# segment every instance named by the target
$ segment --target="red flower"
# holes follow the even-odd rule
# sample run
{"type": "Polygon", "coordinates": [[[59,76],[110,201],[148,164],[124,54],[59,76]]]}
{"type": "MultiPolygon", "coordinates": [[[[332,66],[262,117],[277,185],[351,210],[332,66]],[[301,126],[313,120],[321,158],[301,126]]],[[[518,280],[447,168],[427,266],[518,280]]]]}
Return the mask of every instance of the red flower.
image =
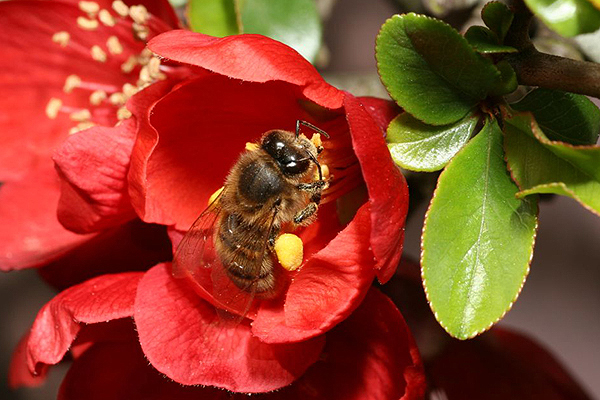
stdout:
{"type": "MultiPolygon", "coordinates": [[[[73,132],[93,125],[112,126],[120,119],[127,116],[127,111],[121,107],[125,97],[137,89],[143,63],[148,63],[150,54],[140,57],[146,43],[135,36],[153,36],[177,26],[177,20],[166,0],[142,1],[150,12],[147,18],[138,15],[137,35],[132,34],[133,19],[120,17],[108,0],[97,1],[98,10],[90,3],[71,1],[9,1],[0,3],[0,86],[2,93],[0,100],[0,182],[4,182],[0,190],[0,270],[7,270],[43,266],[53,261],[57,270],[65,271],[65,265],[59,265],[65,256],[85,243],[89,256],[91,251],[106,253],[100,246],[110,243],[109,237],[119,236],[121,245],[139,254],[139,245],[128,239],[129,246],[125,246],[123,232],[134,227],[118,228],[115,222],[113,230],[101,236],[76,234],[63,228],[56,219],[56,208],[59,196],[59,183],[51,158],[53,151],[73,132]]],[[[151,227],[152,241],[161,247],[159,259],[165,259],[165,234],[151,227]]],[[[69,277],[72,282],[94,275],[89,265],[85,274],[78,268],[79,277],[69,277]]],[[[117,257],[111,261],[122,270],[126,261],[117,257]]],[[[146,236],[148,227],[135,225],[134,229],[143,231],[146,236]]],[[[126,129],[127,121],[119,129],[126,129]]],[[[98,265],[99,270],[108,270],[98,265]]],[[[128,264],[127,269],[136,268],[128,264]]],[[[144,10],[138,7],[138,14],[144,10]]]]}
{"type": "MultiPolygon", "coordinates": [[[[135,135],[126,123],[114,128],[94,128],[71,137],[55,154],[56,165],[64,181],[58,217],[72,230],[84,232],[124,222],[135,213],[145,222],[173,226],[172,237],[177,240],[206,206],[209,195],[222,185],[225,176],[248,141],[257,141],[263,132],[276,128],[292,130],[297,118],[309,121],[330,133],[331,139],[324,141],[323,161],[333,174],[329,191],[325,192],[317,221],[299,233],[305,244],[304,264],[291,280],[287,293],[276,301],[257,301],[244,322],[234,327],[215,326],[215,310],[196,294],[200,293],[217,307],[221,305],[192,279],[172,281],[169,266],[158,266],[149,271],[138,285],[134,316],[142,351],[155,368],[177,382],[218,386],[245,392],[263,392],[282,387],[297,379],[319,357],[324,341],[324,334],[349,316],[360,305],[376,273],[383,282],[393,274],[400,255],[407,204],[406,182],[392,162],[382,135],[390,116],[388,102],[371,99],[358,99],[325,83],[311,65],[288,46],[260,36],[248,35],[219,39],[183,31],[174,31],[158,36],[149,44],[152,51],[175,64],[165,74],[183,79],[175,86],[172,78],[154,84],[132,97],[128,104],[137,122],[135,135]],[[121,149],[134,145],[130,158],[121,149]],[[367,192],[361,197],[361,187],[367,192]]],[[[37,347],[36,340],[29,339],[31,351],[37,347]]]]}
{"type": "Polygon", "coordinates": [[[185,384],[218,384],[229,389],[261,392],[287,385],[298,378],[294,384],[280,391],[262,396],[267,399],[421,399],[424,389],[421,363],[410,334],[399,312],[389,300],[376,289],[371,289],[361,306],[346,320],[322,337],[299,343],[274,345],[261,342],[247,333],[250,329],[248,321],[232,328],[213,324],[215,309],[198,297],[185,281],[174,279],[169,272],[169,265],[161,264],[144,273],[139,272],[102,276],[73,287],[58,295],[40,311],[29,334],[16,353],[10,376],[11,386],[30,385],[32,377],[21,366],[26,363],[30,371],[38,373],[42,379],[49,365],[59,362],[69,350],[75,360],[60,389],[59,399],[101,398],[154,399],[181,398],[228,399],[232,394],[211,388],[185,387],[164,378],[147,363],[128,316],[133,316],[138,332],[149,324],[162,327],[149,338],[140,332],[142,344],[146,341],[150,346],[169,345],[163,351],[163,359],[171,363],[167,376],[177,373],[185,384]],[[211,339],[215,333],[221,336],[219,359],[207,365],[203,357],[209,356],[207,346],[216,347],[211,339]],[[224,330],[211,332],[216,326],[224,330]]]}
{"type": "MultiPolygon", "coordinates": [[[[133,97],[129,105],[138,122],[138,132],[131,159],[110,156],[115,150],[111,142],[125,135],[123,128],[99,133],[102,139],[91,141],[89,135],[75,135],[54,155],[57,165],[74,196],[63,196],[59,209],[71,229],[86,231],[90,220],[101,227],[107,221],[125,219],[130,213],[129,207],[115,207],[103,215],[97,211],[104,198],[130,198],[137,214],[146,222],[171,225],[178,231],[185,231],[206,206],[209,196],[223,184],[224,178],[247,142],[258,140],[263,132],[276,128],[292,130],[297,119],[308,120],[330,133],[331,139],[324,141],[323,163],[329,166],[333,178],[329,190],[325,192],[317,221],[300,233],[305,245],[305,261],[300,271],[292,279],[283,301],[258,303],[247,316],[253,319],[252,334],[268,343],[298,342],[320,335],[348,316],[359,305],[376,273],[383,283],[393,274],[400,255],[407,204],[406,182],[392,161],[383,138],[382,128],[371,115],[370,110],[385,124],[382,112],[388,108],[388,102],[370,100],[368,109],[358,99],[327,84],[310,64],[289,47],[259,35],[245,35],[220,39],[185,31],[170,31],[150,41],[149,48],[163,58],[185,64],[192,75],[173,88],[167,83],[154,85],[133,97]],[[116,165],[109,169],[111,178],[122,178],[122,183],[104,186],[96,198],[93,188],[107,178],[105,172],[91,169],[82,161],[90,159],[116,165]],[[352,193],[365,186],[369,197],[350,222],[340,220],[338,213],[352,214],[347,205],[365,202],[352,193]]],[[[198,291],[215,305],[222,307],[203,287],[198,291]]],[[[144,349],[151,362],[163,356],[144,349]]]]}

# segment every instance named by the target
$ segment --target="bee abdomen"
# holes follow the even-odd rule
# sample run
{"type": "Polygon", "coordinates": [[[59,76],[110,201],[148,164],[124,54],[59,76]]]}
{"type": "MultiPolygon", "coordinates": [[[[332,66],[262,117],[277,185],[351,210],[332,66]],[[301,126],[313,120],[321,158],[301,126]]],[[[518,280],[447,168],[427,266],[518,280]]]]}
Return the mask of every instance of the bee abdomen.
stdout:
{"type": "Polygon", "coordinates": [[[258,294],[274,291],[275,283],[275,278],[273,274],[273,261],[267,250],[267,227],[248,224],[243,217],[237,214],[226,214],[221,220],[216,241],[216,248],[222,263],[230,279],[242,290],[254,291],[258,294]]]}

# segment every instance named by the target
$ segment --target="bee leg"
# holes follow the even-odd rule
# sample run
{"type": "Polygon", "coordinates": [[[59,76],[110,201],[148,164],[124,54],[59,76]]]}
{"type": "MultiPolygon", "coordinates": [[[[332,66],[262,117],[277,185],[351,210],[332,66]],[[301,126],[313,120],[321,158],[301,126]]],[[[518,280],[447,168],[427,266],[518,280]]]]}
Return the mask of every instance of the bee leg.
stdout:
{"type": "MultiPolygon", "coordinates": [[[[318,204],[315,202],[311,202],[303,209],[296,214],[293,220],[294,224],[298,225],[307,224],[308,221],[310,221],[310,218],[314,216],[318,208],[318,204]]],[[[320,192],[319,194],[319,200],[320,198],[320,192]]]]}
{"type": "Polygon", "coordinates": [[[308,192],[313,193],[319,193],[328,187],[328,183],[329,184],[327,180],[316,180],[316,181],[308,183],[300,183],[297,187],[299,190],[308,192]]]}

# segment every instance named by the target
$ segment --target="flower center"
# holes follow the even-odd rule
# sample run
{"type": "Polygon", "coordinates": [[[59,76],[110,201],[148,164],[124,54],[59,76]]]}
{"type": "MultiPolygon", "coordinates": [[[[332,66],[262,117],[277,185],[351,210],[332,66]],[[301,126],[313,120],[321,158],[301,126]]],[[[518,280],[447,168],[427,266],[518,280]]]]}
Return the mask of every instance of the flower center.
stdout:
{"type": "Polygon", "coordinates": [[[166,78],[165,72],[170,68],[166,66],[162,66],[160,60],[145,46],[149,38],[165,31],[163,22],[151,15],[143,5],[128,6],[120,0],[112,2],[112,10],[101,9],[98,3],[91,1],[79,1],[78,6],[83,15],[78,16],[76,20],[76,28],[85,31],[96,31],[97,35],[85,35],[87,39],[92,36],[98,43],[85,46],[68,32],[60,31],[52,34],[52,41],[65,50],[71,50],[95,63],[106,64],[106,68],[113,68],[121,77],[116,79],[105,78],[85,79],[76,74],[70,74],[65,79],[63,94],[50,99],[45,111],[48,118],[55,119],[62,113],[67,113],[74,126],[69,130],[72,134],[99,124],[106,125],[116,124],[132,115],[125,105],[130,97],[155,82],[166,78]]]}

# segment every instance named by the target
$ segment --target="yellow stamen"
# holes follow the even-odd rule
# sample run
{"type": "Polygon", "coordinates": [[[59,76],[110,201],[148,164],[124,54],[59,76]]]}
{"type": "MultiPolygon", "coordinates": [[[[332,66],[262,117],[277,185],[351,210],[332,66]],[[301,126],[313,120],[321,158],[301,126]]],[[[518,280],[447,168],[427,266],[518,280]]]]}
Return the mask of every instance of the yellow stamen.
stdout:
{"type": "Polygon", "coordinates": [[[85,30],[94,30],[99,27],[99,23],[97,20],[93,19],[89,19],[82,16],[81,16],[77,18],[77,25],[81,28],[85,30]]]}
{"type": "Polygon", "coordinates": [[[63,89],[64,93],[71,93],[73,89],[79,87],[81,83],[81,79],[76,75],[69,75],[66,79],[63,89]]]}
{"type": "MultiPolygon", "coordinates": [[[[329,168],[327,165],[323,164],[321,164],[321,168],[323,179],[326,180],[329,178],[330,174],[329,168]]],[[[319,179],[319,173],[318,169],[316,169],[314,174],[315,180],[319,179]]]]}
{"type": "Polygon", "coordinates": [[[144,24],[148,20],[149,14],[145,6],[141,5],[134,5],[130,7],[129,11],[129,15],[133,20],[135,22],[139,24],[144,24]]]}
{"type": "Polygon", "coordinates": [[[65,47],[68,45],[70,38],[70,34],[65,31],[61,31],[56,33],[52,36],[52,41],[59,44],[61,47],[65,47]]]}
{"type": "Polygon", "coordinates": [[[91,119],[91,115],[90,111],[86,109],[82,109],[82,110],[74,112],[70,114],[70,118],[71,120],[80,122],[87,121],[91,119]]]}
{"type": "Polygon", "coordinates": [[[281,235],[276,239],[274,247],[278,260],[282,267],[289,271],[293,271],[302,265],[303,257],[303,242],[297,235],[286,233],[281,235]]]}
{"type": "Polygon", "coordinates": [[[258,149],[259,147],[259,145],[255,143],[247,142],[245,146],[245,149],[248,151],[254,151],[258,149]]]}
{"type": "Polygon", "coordinates": [[[120,106],[121,105],[125,104],[126,100],[127,100],[125,95],[124,94],[120,92],[117,92],[110,95],[109,100],[111,104],[120,106]]]}
{"type": "Polygon", "coordinates": [[[148,65],[148,69],[150,76],[151,77],[155,79],[159,78],[161,76],[160,67],[160,60],[156,57],[154,57],[149,60],[148,65]]]}
{"type": "Polygon", "coordinates": [[[89,14],[94,14],[98,12],[100,8],[98,3],[91,1],[79,1],[78,4],[80,10],[89,14]]]}
{"type": "Polygon", "coordinates": [[[132,116],[132,114],[125,106],[121,107],[117,110],[117,117],[120,121],[128,118],[132,116]]]}
{"type": "Polygon", "coordinates": [[[140,71],[139,77],[140,78],[138,79],[144,83],[148,83],[152,82],[152,78],[151,78],[148,66],[144,66],[140,71]]]}
{"type": "Polygon", "coordinates": [[[138,92],[138,88],[135,86],[129,83],[125,83],[122,88],[123,90],[124,95],[128,98],[134,95],[138,92]]]}
{"type": "Polygon", "coordinates": [[[80,122],[77,126],[70,129],[69,134],[74,134],[89,128],[96,126],[96,124],[90,121],[86,121],[84,122],[80,122]]]}
{"type": "Polygon", "coordinates": [[[143,41],[147,40],[147,39],[149,35],[149,30],[146,26],[134,22],[132,25],[133,30],[135,35],[138,39],[143,41]]]}
{"type": "Polygon", "coordinates": [[[318,147],[322,146],[322,142],[320,133],[316,133],[312,135],[311,139],[310,139],[314,146],[318,148],[318,147]]]}
{"type": "Polygon", "coordinates": [[[101,90],[96,90],[91,94],[89,99],[91,104],[96,106],[100,104],[107,98],[107,94],[105,91],[101,90]]]}
{"type": "Polygon", "coordinates": [[[55,119],[57,116],[59,111],[62,106],[62,101],[59,99],[55,98],[51,98],[46,107],[45,111],[47,116],[51,119],[55,119]]]}
{"type": "Polygon", "coordinates": [[[129,13],[129,8],[124,2],[120,0],[117,0],[112,3],[112,7],[115,12],[122,17],[127,17],[129,13]]]}
{"type": "Polygon", "coordinates": [[[121,68],[122,72],[126,73],[130,73],[135,67],[137,63],[137,61],[136,57],[132,55],[121,65],[121,68]]]}
{"type": "Polygon", "coordinates": [[[105,25],[111,27],[115,26],[116,20],[115,22],[115,18],[111,15],[109,11],[105,9],[103,9],[99,11],[98,17],[100,21],[101,22],[105,25]]]}
{"type": "Polygon", "coordinates": [[[208,205],[210,206],[218,197],[222,192],[224,189],[224,187],[221,187],[211,195],[208,201],[208,205]]]}
{"type": "Polygon", "coordinates": [[[109,52],[114,55],[121,54],[123,51],[123,47],[119,40],[116,36],[110,36],[107,41],[107,47],[109,52]]]}
{"type": "Polygon", "coordinates": [[[107,59],[107,57],[106,53],[97,45],[93,45],[91,49],[91,55],[94,60],[105,63],[107,59]]]}

